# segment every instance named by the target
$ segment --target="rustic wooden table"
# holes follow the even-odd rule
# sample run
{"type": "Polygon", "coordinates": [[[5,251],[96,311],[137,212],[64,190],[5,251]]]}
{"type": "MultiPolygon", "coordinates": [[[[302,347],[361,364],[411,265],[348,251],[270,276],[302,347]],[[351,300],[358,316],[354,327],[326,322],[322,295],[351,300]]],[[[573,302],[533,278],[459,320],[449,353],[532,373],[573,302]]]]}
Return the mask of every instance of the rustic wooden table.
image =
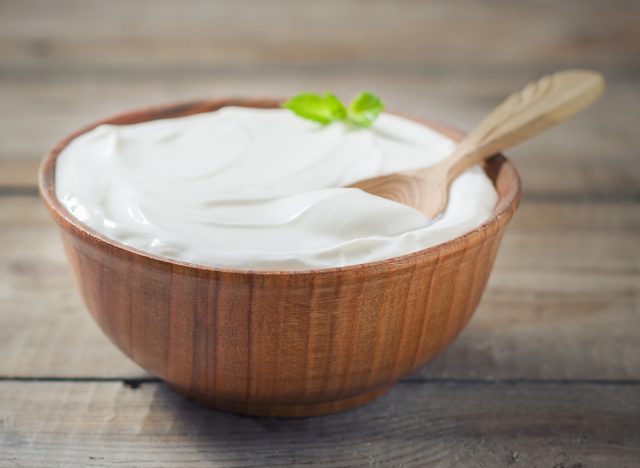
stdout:
{"type": "Polygon", "coordinates": [[[398,2],[367,1],[162,1],[1,0],[0,13],[0,466],[260,466],[305,465],[617,467],[640,466],[640,85],[640,4],[637,0],[398,2]],[[366,407],[333,416],[287,421],[241,417],[209,410],[181,399],[122,355],[103,336],[82,305],[70,277],[56,231],[37,196],[35,173],[40,156],[65,134],[91,120],[128,108],[187,98],[238,95],[286,95],[302,90],[333,90],[345,97],[364,87],[382,94],[390,107],[468,127],[504,95],[543,73],[570,66],[591,67],[605,72],[610,86],[603,99],[587,113],[546,135],[509,152],[522,172],[525,190],[522,206],[507,234],[489,286],[473,320],[452,347],[417,374],[401,381],[391,393],[366,407]]]}

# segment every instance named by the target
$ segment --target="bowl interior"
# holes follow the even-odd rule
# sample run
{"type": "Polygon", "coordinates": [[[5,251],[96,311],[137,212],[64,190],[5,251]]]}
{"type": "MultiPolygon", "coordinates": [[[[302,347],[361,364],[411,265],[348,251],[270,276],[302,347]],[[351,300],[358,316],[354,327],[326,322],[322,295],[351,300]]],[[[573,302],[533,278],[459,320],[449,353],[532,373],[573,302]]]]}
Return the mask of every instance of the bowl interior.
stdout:
{"type": "MultiPolygon", "coordinates": [[[[223,99],[183,102],[129,111],[95,122],[72,133],[57,144],[55,148],[46,155],[39,169],[39,185],[41,196],[54,219],[61,228],[74,231],[78,234],[103,243],[106,248],[124,250],[157,262],[193,269],[242,274],[250,273],[260,275],[285,274],[313,274],[352,270],[366,266],[375,268],[397,264],[416,255],[437,255],[438,249],[444,246],[463,245],[484,236],[483,231],[495,225],[503,214],[516,210],[521,194],[521,184],[519,176],[513,164],[500,153],[483,163],[483,168],[492,181],[498,193],[498,202],[490,218],[480,226],[473,230],[444,243],[398,257],[360,264],[341,267],[309,270],[276,271],[268,270],[240,270],[213,267],[190,263],[158,256],[132,248],[106,237],[83,224],[69,213],[56,196],[55,183],[56,161],[63,149],[76,137],[102,124],[126,125],[154,120],[179,117],[216,110],[226,106],[239,106],[259,108],[277,108],[284,99],[266,98],[223,98],[223,99]]],[[[457,141],[463,137],[464,133],[450,126],[426,119],[399,114],[430,127],[439,132],[457,141]]]]}

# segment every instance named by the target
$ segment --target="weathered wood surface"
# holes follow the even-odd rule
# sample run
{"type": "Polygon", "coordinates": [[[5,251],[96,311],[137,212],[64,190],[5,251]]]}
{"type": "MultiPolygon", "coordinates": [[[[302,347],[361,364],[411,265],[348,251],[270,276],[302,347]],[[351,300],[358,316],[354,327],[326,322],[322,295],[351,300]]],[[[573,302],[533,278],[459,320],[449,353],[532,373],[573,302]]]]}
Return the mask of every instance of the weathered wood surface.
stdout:
{"type": "Polygon", "coordinates": [[[199,64],[348,63],[356,60],[360,63],[428,64],[437,63],[512,63],[530,67],[536,64],[572,61],[635,66],[640,34],[637,27],[640,5],[634,0],[582,0],[577,3],[535,0],[478,2],[471,0],[457,1],[454,8],[447,2],[363,0],[339,1],[244,0],[236,2],[202,0],[183,2],[167,0],[114,0],[109,2],[68,0],[17,0],[2,2],[0,25],[3,55],[19,66],[54,64],[59,67],[157,64],[170,66],[199,64]]]}
{"type": "MultiPolygon", "coordinates": [[[[640,3],[633,0],[562,2],[532,0],[485,2],[464,0],[452,6],[447,2],[398,1],[294,2],[290,0],[194,1],[88,1],[6,0],[0,3],[0,142],[0,159],[38,159],[62,136],[85,123],[128,108],[181,99],[226,95],[287,95],[303,89],[331,89],[346,97],[363,88],[375,89],[395,109],[438,118],[469,128],[499,99],[541,74],[572,66],[592,67],[604,72],[610,83],[606,94],[591,112],[544,137],[512,152],[523,171],[529,192],[621,194],[638,197],[640,164],[634,164],[640,142],[635,119],[640,100],[637,84],[640,58],[640,3]],[[552,164],[559,176],[548,173],[547,166],[552,164]]],[[[34,182],[33,172],[25,170],[0,177],[0,185],[24,186],[34,182]]]]}
{"type": "Polygon", "coordinates": [[[640,106],[640,3],[635,0],[557,2],[552,0],[430,2],[246,0],[224,1],[60,0],[0,0],[0,411],[0,466],[268,466],[314,464],[325,466],[521,466],[560,467],[639,466],[640,335],[640,175],[638,113],[640,106]],[[208,411],[180,399],[159,383],[146,383],[134,391],[119,380],[150,377],[108,343],[85,311],[72,284],[53,225],[35,195],[35,173],[40,156],[64,135],[89,121],[126,109],[174,100],[229,95],[286,95],[305,89],[332,89],[346,98],[363,87],[378,91],[391,107],[470,128],[500,98],[537,76],[570,66],[593,67],[608,78],[608,91],[592,110],[551,133],[509,152],[524,176],[525,200],[505,238],[488,290],[471,324],[444,354],[377,403],[346,414],[301,421],[254,420],[208,411]]]}
{"type": "Polygon", "coordinates": [[[545,467],[636,467],[640,456],[640,387],[636,385],[615,385],[532,383],[506,384],[458,383],[400,384],[388,395],[364,407],[333,416],[294,420],[253,419],[208,410],[177,396],[163,384],[146,383],[135,389],[116,382],[0,382],[0,400],[5,408],[1,416],[0,466],[32,468],[58,466],[105,467],[109,466],[144,467],[226,466],[231,467],[311,466],[334,467],[378,466],[490,467],[503,466],[545,467]]]}

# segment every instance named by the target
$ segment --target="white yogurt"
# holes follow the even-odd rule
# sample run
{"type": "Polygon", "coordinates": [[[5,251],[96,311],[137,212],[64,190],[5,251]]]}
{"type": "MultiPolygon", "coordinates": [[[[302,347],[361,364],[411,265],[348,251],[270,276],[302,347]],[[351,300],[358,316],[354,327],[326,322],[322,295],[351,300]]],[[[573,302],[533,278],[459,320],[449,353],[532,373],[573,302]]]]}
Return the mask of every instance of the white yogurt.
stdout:
{"type": "Polygon", "coordinates": [[[490,180],[478,166],[466,172],[454,182],[446,212],[433,223],[412,208],[344,186],[364,178],[429,166],[449,154],[454,144],[447,138],[419,124],[397,116],[382,114],[371,128],[353,128],[341,122],[324,127],[301,118],[286,110],[227,107],[216,112],[123,126],[103,125],[75,139],[59,156],[56,169],[56,195],[76,218],[109,238],[145,252],[197,264],[242,269],[305,269],[335,267],[384,259],[413,252],[451,239],[480,225],[490,216],[498,197],[490,180]]]}

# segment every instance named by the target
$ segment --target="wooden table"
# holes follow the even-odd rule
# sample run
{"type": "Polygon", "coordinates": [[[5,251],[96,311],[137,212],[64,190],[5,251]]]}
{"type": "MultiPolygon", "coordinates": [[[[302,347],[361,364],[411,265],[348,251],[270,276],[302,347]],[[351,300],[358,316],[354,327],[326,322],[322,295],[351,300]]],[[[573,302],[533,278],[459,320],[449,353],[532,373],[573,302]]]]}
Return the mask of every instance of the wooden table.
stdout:
{"type": "Polygon", "coordinates": [[[186,467],[195,466],[451,466],[640,467],[640,29],[640,2],[633,0],[430,2],[247,0],[227,2],[2,0],[0,12],[0,466],[73,466],[186,467]],[[471,324],[444,354],[375,403],[343,414],[302,420],[255,419],[219,413],[183,400],[118,352],[91,321],[72,283],[57,234],[37,196],[35,173],[40,156],[65,134],[87,122],[124,109],[178,99],[227,95],[288,95],[298,91],[330,89],[346,97],[363,88],[374,89],[392,108],[446,120],[467,128],[504,95],[543,73],[571,66],[593,67],[606,73],[610,89],[591,111],[510,153],[524,176],[524,201],[504,241],[488,290],[471,324]]]}

